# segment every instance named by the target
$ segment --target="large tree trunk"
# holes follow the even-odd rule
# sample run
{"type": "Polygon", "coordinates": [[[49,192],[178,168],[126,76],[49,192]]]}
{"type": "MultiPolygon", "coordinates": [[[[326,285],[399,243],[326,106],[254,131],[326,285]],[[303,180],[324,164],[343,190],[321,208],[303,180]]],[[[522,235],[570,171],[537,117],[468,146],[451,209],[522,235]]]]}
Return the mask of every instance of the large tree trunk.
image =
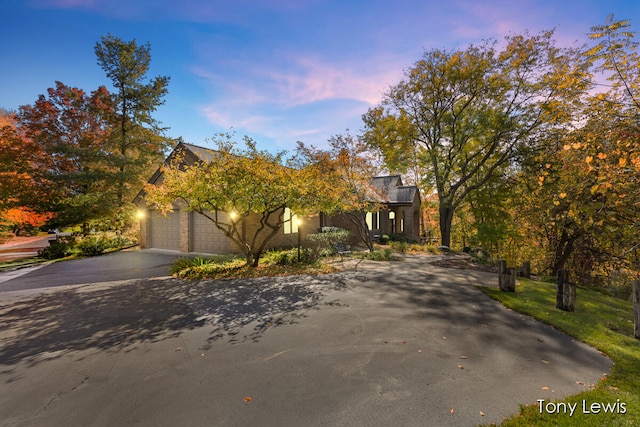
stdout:
{"type": "Polygon", "coordinates": [[[441,245],[451,247],[451,230],[453,215],[454,210],[452,206],[447,205],[443,205],[441,201],[439,209],[439,221],[441,236],[441,245]]]}
{"type": "Polygon", "coordinates": [[[371,234],[366,221],[366,211],[357,211],[355,212],[349,212],[344,214],[347,219],[349,219],[356,229],[357,231],[357,236],[360,241],[366,245],[369,251],[373,252],[374,250],[373,242],[371,234]]]}
{"type": "Polygon", "coordinates": [[[560,238],[555,249],[555,254],[552,269],[552,275],[557,276],[559,271],[564,269],[566,264],[573,252],[574,248],[574,242],[576,238],[575,236],[569,236],[566,230],[563,230],[560,238]]]}

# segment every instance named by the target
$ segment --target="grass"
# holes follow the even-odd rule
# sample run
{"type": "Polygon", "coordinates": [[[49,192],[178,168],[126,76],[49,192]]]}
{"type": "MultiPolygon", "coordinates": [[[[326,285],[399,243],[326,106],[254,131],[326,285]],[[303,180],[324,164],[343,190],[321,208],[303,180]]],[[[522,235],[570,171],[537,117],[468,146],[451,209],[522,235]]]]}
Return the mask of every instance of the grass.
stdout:
{"type": "Polygon", "coordinates": [[[611,374],[598,383],[593,389],[568,398],[561,402],[578,403],[578,408],[572,417],[562,414],[541,414],[537,402],[521,407],[520,414],[504,421],[503,426],[640,426],[640,340],[633,338],[633,308],[631,303],[588,289],[578,289],[575,312],[570,313],[555,309],[555,284],[546,282],[521,279],[516,287],[516,293],[505,293],[493,288],[481,288],[486,294],[512,309],[529,315],[566,333],[594,347],[615,361],[611,374]],[[598,402],[613,404],[617,402],[625,404],[626,413],[582,413],[583,400],[587,403],[587,409],[591,403],[598,402]]]}
{"type": "Polygon", "coordinates": [[[7,271],[15,270],[16,269],[30,267],[46,263],[50,263],[51,261],[43,259],[39,257],[33,257],[29,258],[24,258],[12,261],[0,262],[0,272],[7,271]]]}

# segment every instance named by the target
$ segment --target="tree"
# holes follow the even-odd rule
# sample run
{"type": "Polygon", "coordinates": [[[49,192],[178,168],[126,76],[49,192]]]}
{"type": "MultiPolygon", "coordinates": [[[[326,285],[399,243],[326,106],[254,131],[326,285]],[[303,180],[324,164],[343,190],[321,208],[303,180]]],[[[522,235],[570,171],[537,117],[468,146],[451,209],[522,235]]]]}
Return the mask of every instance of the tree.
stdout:
{"type": "Polygon", "coordinates": [[[146,78],[151,59],[149,43],[138,46],[135,40],[126,42],[110,34],[102,37],[100,42],[96,44],[95,51],[99,64],[113,84],[112,102],[116,111],[111,120],[114,128],[108,149],[112,163],[116,169],[114,180],[116,184],[116,204],[121,211],[135,195],[144,181],[163,160],[163,151],[168,147],[167,139],[162,136],[163,129],[151,114],[164,103],[163,97],[168,93],[169,76],[159,76],[147,82],[146,78]]]}
{"type": "Polygon", "coordinates": [[[242,250],[248,265],[257,266],[261,255],[269,242],[291,218],[284,217],[286,207],[299,216],[315,210],[314,195],[307,186],[316,180],[309,181],[309,172],[284,166],[284,151],[274,154],[257,149],[255,142],[245,136],[246,149],[238,149],[229,135],[223,135],[216,141],[217,149],[212,151],[212,159],[199,161],[192,165],[185,165],[178,154],[176,160],[162,169],[163,177],[160,185],[146,185],[146,202],[156,205],[163,212],[170,210],[177,203],[182,203],[187,210],[198,212],[207,218],[242,250]]]}
{"type": "Polygon", "coordinates": [[[376,168],[370,158],[366,156],[367,147],[355,137],[347,132],[345,135],[335,135],[329,139],[330,150],[324,150],[306,146],[299,141],[297,152],[297,166],[304,172],[311,175],[306,178],[315,196],[315,204],[324,214],[341,214],[353,224],[357,237],[373,252],[373,242],[366,218],[368,213],[378,211],[382,208],[382,197],[371,184],[371,180],[375,175],[376,168]]]}
{"type": "Polygon", "coordinates": [[[9,209],[24,205],[31,205],[46,199],[42,191],[42,184],[34,174],[36,171],[33,166],[33,160],[39,150],[38,146],[19,133],[17,126],[17,117],[15,113],[0,108],[0,211],[9,209]]]}
{"type": "Polygon", "coordinates": [[[588,261],[582,275],[599,274],[620,266],[637,271],[640,267],[637,253],[638,243],[637,238],[640,226],[637,216],[640,199],[640,58],[636,52],[640,44],[635,38],[637,33],[630,31],[630,20],[614,21],[610,15],[605,24],[592,27],[589,37],[594,43],[585,50],[584,55],[593,67],[594,77],[594,90],[585,95],[584,107],[581,111],[581,126],[562,147],[562,155],[569,160],[568,171],[580,171],[573,174],[564,173],[568,189],[561,192],[571,195],[570,190],[576,187],[582,193],[582,197],[567,197],[568,214],[587,238],[575,251],[588,261]],[[609,84],[602,84],[601,76],[606,78],[609,84]]]}
{"type": "Polygon", "coordinates": [[[111,171],[108,164],[109,152],[104,148],[111,133],[109,120],[113,112],[108,92],[103,86],[89,94],[78,88],[67,86],[60,82],[56,82],[56,87],[48,89],[47,96],[41,95],[34,104],[21,106],[17,118],[21,140],[37,147],[28,154],[31,177],[36,177],[42,194],[47,196],[40,203],[45,210],[56,212],[56,225],[63,226],[81,224],[114,214],[115,202],[111,196],[111,171]]]}
{"type": "Polygon", "coordinates": [[[562,269],[571,270],[583,286],[597,281],[602,284],[611,271],[638,270],[637,236],[640,229],[637,214],[640,203],[640,131],[638,119],[640,115],[640,62],[636,53],[638,43],[634,41],[635,33],[629,31],[630,21],[614,21],[610,16],[606,24],[593,27],[590,37],[594,44],[585,48],[584,55],[590,65],[592,89],[584,94],[580,108],[576,109],[574,122],[580,124],[575,129],[557,132],[544,143],[545,148],[529,166],[521,171],[521,187],[528,195],[520,206],[518,220],[522,223],[530,223],[528,238],[539,235],[541,246],[546,248],[550,273],[555,275],[562,269]],[[608,84],[601,83],[606,79],[608,84]]]}
{"type": "Polygon", "coordinates": [[[12,208],[0,213],[0,221],[5,220],[11,227],[13,232],[17,237],[21,232],[31,228],[43,226],[52,216],[52,213],[38,213],[27,207],[19,207],[15,208],[12,208]]]}
{"type": "Polygon", "coordinates": [[[411,68],[405,72],[405,78],[388,92],[380,105],[368,111],[364,117],[367,143],[381,150],[391,169],[401,169],[417,165],[422,168],[438,195],[442,245],[451,246],[451,228],[454,212],[469,195],[486,185],[492,178],[502,173],[535,145],[536,138],[554,126],[570,119],[570,102],[586,87],[584,61],[580,60],[578,50],[556,48],[550,31],[536,36],[518,35],[506,38],[507,46],[500,52],[496,52],[495,43],[486,42],[477,46],[471,45],[466,50],[449,52],[438,50],[429,51],[411,68]]]}

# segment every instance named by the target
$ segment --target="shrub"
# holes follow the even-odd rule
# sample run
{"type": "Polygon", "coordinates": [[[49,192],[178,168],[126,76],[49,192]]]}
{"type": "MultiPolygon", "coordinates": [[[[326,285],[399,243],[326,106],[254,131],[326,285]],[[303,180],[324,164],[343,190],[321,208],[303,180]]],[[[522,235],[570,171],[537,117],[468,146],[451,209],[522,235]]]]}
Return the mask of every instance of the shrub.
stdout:
{"type": "Polygon", "coordinates": [[[215,277],[234,277],[237,271],[239,271],[246,267],[244,259],[239,258],[236,258],[225,261],[220,261],[213,259],[190,260],[195,263],[181,270],[171,273],[179,278],[200,279],[215,277]],[[197,262],[203,262],[199,266],[197,262]]]}
{"type": "Polygon", "coordinates": [[[309,248],[301,248],[300,255],[300,259],[298,259],[298,248],[293,248],[291,249],[272,250],[264,253],[261,259],[264,264],[268,264],[282,266],[292,265],[304,263],[305,264],[312,264],[318,259],[309,248]]]}
{"type": "Polygon", "coordinates": [[[42,249],[38,252],[38,256],[49,260],[63,258],[69,256],[72,252],[76,242],[75,238],[71,236],[67,237],[59,237],[56,239],[51,241],[49,246],[42,249]]]}
{"type": "Polygon", "coordinates": [[[391,248],[403,254],[406,253],[407,249],[408,249],[409,245],[406,241],[392,241],[391,244],[391,248]]]}
{"type": "Polygon", "coordinates": [[[393,256],[393,250],[390,248],[386,248],[381,250],[377,250],[370,252],[363,253],[361,255],[364,259],[376,261],[395,261],[400,258],[393,256]]]}
{"type": "Polygon", "coordinates": [[[2,244],[4,243],[13,237],[14,237],[14,234],[10,232],[6,231],[1,231],[0,229],[0,244],[2,244]]]}
{"type": "Polygon", "coordinates": [[[306,255],[313,260],[317,259],[326,252],[330,254],[333,253],[333,248],[336,243],[343,243],[347,244],[353,240],[354,234],[348,230],[335,227],[323,227],[322,232],[310,234],[305,237],[304,245],[310,252],[306,255]]]}
{"type": "Polygon", "coordinates": [[[86,237],[77,244],[75,248],[79,255],[84,256],[94,256],[99,255],[111,247],[109,239],[105,237],[95,238],[97,237],[86,237]]]}
{"type": "Polygon", "coordinates": [[[133,246],[138,243],[132,238],[125,236],[120,235],[115,237],[108,239],[109,248],[119,249],[133,246]]]}
{"type": "Polygon", "coordinates": [[[406,237],[406,236],[399,234],[390,234],[388,240],[392,242],[400,242],[413,243],[417,243],[416,241],[406,237]]]}
{"type": "Polygon", "coordinates": [[[171,267],[169,271],[170,274],[173,275],[178,273],[189,268],[196,267],[200,267],[211,262],[211,260],[200,257],[192,258],[187,258],[181,257],[176,259],[174,263],[171,267]]]}
{"type": "Polygon", "coordinates": [[[489,262],[491,257],[489,253],[485,250],[482,248],[471,248],[468,253],[470,254],[472,261],[480,263],[487,263],[489,262]]]}

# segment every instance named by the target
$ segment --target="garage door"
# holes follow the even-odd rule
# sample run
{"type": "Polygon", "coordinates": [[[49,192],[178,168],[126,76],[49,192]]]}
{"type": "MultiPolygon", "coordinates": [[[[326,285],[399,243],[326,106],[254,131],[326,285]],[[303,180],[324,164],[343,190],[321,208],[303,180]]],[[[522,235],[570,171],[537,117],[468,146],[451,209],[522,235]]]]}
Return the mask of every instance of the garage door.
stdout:
{"type": "Polygon", "coordinates": [[[191,224],[193,248],[194,252],[217,254],[226,254],[230,252],[230,240],[214,225],[212,221],[197,212],[193,212],[191,224]]]}
{"type": "Polygon", "coordinates": [[[180,250],[179,233],[179,218],[178,211],[169,212],[165,217],[159,211],[150,211],[149,216],[149,247],[163,249],[180,250]]]}

